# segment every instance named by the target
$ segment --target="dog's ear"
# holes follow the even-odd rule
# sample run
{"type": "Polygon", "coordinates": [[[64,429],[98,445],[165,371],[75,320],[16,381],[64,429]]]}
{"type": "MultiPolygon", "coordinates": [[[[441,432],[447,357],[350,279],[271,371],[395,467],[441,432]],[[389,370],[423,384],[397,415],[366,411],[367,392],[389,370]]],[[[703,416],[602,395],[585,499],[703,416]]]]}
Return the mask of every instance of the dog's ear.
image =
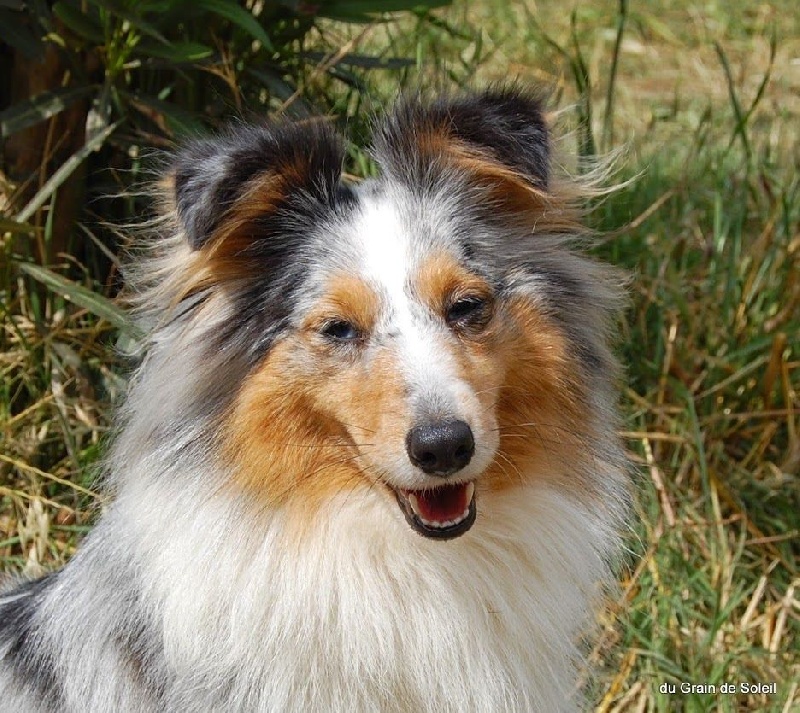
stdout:
{"type": "Polygon", "coordinates": [[[249,221],[256,220],[263,227],[283,208],[294,202],[311,207],[315,204],[332,204],[340,177],[344,153],[342,141],[326,121],[267,126],[236,126],[222,137],[198,140],[185,147],[175,158],[171,172],[174,207],[189,245],[196,250],[223,235],[229,235],[249,221]]]}
{"type": "Polygon", "coordinates": [[[550,183],[550,138],[543,112],[543,98],[514,86],[490,89],[478,94],[439,99],[429,102],[415,98],[405,98],[378,128],[375,137],[375,153],[385,173],[414,187],[425,190],[441,183],[442,178],[455,173],[486,188],[501,203],[512,199],[517,209],[519,201],[528,202],[527,196],[546,194],[550,183]]]}

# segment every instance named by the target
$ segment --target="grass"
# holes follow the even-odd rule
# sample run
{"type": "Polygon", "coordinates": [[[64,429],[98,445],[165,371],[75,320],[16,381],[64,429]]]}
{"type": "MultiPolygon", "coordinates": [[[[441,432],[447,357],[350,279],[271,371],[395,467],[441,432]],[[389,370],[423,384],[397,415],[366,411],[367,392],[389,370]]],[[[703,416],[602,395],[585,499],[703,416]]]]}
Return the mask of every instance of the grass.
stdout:
{"type": "MultiPolygon", "coordinates": [[[[574,143],[585,152],[626,147],[619,179],[637,178],[597,207],[592,216],[601,234],[597,254],[631,272],[631,302],[621,326],[620,349],[628,370],[625,389],[626,437],[635,462],[639,517],[619,595],[601,625],[590,656],[600,671],[593,685],[598,711],[793,711],[800,705],[800,574],[800,150],[800,19],[791,0],[755,4],[711,2],[576,3],[574,16],[561,3],[495,3],[485,0],[457,5],[440,16],[449,33],[407,25],[374,28],[357,39],[366,47],[388,47],[426,61],[405,73],[417,83],[463,82],[474,72],[476,84],[514,76],[552,86],[562,125],[576,130],[574,143]],[[775,693],[719,693],[725,683],[777,683],[775,693]],[[718,693],[680,693],[680,684],[717,685],[718,693]],[[575,118],[592,118],[591,144],[575,118]],[[678,686],[674,695],[659,692],[663,683],[678,686]]],[[[108,427],[108,402],[122,388],[111,350],[114,334],[108,323],[48,290],[33,289],[3,264],[3,320],[0,395],[0,567],[34,573],[65,561],[99,506],[89,475],[108,427]]],[[[370,91],[376,105],[395,92],[397,83],[389,76],[370,91]]],[[[32,235],[6,235],[5,240],[47,240],[46,221],[32,235]]],[[[103,291],[90,271],[77,269],[86,288],[103,291]]],[[[335,27],[345,41],[362,31],[335,27]]]]}

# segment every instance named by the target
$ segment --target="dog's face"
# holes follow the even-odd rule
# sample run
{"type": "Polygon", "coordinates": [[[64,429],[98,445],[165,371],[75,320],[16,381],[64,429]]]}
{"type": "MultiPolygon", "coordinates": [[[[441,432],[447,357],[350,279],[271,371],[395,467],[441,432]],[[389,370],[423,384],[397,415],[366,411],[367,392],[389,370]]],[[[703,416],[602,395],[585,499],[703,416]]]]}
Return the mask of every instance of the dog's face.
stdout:
{"type": "MultiPolygon", "coordinates": [[[[352,189],[340,181],[341,150],[335,137],[322,124],[243,130],[219,141],[195,145],[178,158],[174,175],[175,205],[189,249],[177,286],[177,299],[195,304],[193,319],[202,320],[204,311],[227,310],[227,326],[210,336],[218,356],[231,353],[230,364],[247,363],[221,417],[220,442],[233,483],[269,506],[299,506],[312,513],[338,494],[360,489],[397,507],[414,531],[429,538],[449,539],[469,531],[478,517],[477,499],[539,478],[563,480],[570,460],[581,460],[596,435],[587,416],[595,376],[609,367],[600,319],[593,311],[591,265],[562,251],[563,235],[576,229],[569,205],[550,187],[548,139],[538,102],[513,90],[425,106],[405,104],[379,129],[375,150],[383,176],[352,189]]],[[[577,476],[561,486],[585,491],[590,485],[577,476]]]]}

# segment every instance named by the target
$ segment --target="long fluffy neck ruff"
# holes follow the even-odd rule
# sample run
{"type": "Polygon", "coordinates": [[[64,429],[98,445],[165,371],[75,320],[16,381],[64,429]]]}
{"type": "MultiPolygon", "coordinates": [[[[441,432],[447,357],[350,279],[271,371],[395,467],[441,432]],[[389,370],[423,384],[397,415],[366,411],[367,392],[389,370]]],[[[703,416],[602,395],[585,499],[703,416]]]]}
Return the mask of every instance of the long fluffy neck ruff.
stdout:
{"type": "Polygon", "coordinates": [[[239,706],[244,710],[517,711],[565,711],[580,708],[580,692],[569,690],[579,661],[579,637],[599,581],[609,579],[604,556],[616,540],[605,524],[609,514],[593,514],[549,488],[530,488],[481,498],[479,523],[461,539],[445,543],[423,539],[410,530],[395,508],[367,491],[344,494],[307,522],[300,536],[286,513],[248,516],[235,501],[215,496],[198,507],[197,494],[136,492],[133,483],[121,493],[115,509],[128,530],[134,522],[140,553],[141,578],[163,624],[166,657],[176,674],[175,703],[239,706]]]}

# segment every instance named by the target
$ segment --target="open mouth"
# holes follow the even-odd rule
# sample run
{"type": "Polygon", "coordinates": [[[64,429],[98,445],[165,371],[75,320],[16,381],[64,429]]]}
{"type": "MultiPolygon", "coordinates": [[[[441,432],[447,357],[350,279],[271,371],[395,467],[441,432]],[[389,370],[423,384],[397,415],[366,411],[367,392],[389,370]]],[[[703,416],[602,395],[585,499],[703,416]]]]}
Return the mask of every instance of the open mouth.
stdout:
{"type": "Polygon", "coordinates": [[[438,539],[451,539],[462,535],[472,527],[476,518],[475,491],[474,483],[445,484],[431,489],[417,490],[394,489],[395,495],[409,525],[418,533],[426,537],[438,539]]]}

